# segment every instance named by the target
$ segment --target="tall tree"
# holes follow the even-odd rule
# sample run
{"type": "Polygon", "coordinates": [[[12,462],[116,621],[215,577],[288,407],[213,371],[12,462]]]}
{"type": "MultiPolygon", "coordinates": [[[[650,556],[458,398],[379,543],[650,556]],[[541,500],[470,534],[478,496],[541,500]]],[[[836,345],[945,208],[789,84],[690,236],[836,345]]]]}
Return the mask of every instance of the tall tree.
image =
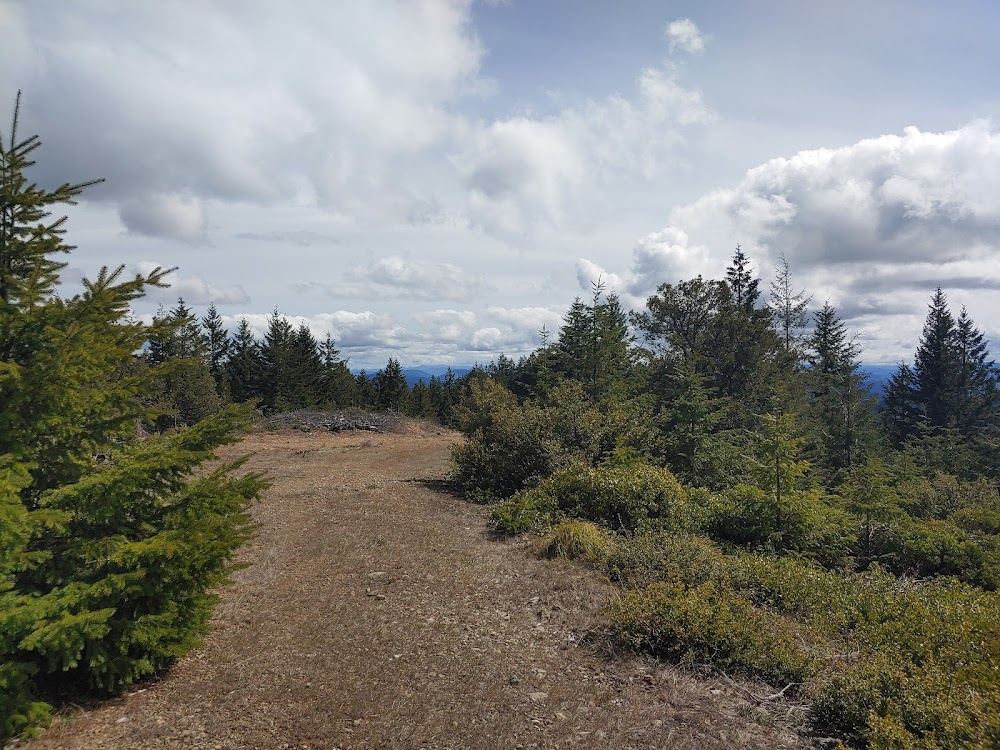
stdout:
{"type": "Polygon", "coordinates": [[[407,406],[407,398],[409,394],[409,387],[398,360],[390,357],[386,366],[374,377],[374,386],[377,406],[381,409],[402,412],[407,406]]]}
{"type": "Polygon", "coordinates": [[[954,422],[957,429],[966,438],[981,434],[996,422],[1000,401],[997,384],[997,373],[994,363],[988,359],[987,343],[982,332],[977,329],[963,306],[957,320],[955,330],[956,381],[954,422]]]}
{"type": "Polygon", "coordinates": [[[785,352],[797,355],[801,340],[801,333],[808,323],[808,306],[811,298],[806,295],[804,290],[794,291],[789,264],[783,254],[780,259],[780,264],[770,285],[770,301],[769,305],[772,315],[772,320],[778,335],[783,339],[785,352]]]}
{"type": "Polygon", "coordinates": [[[158,375],[160,402],[157,406],[163,410],[154,423],[158,429],[193,424],[219,409],[222,402],[218,394],[216,383],[210,371],[210,361],[207,340],[194,313],[180,297],[176,306],[165,315],[154,316],[147,357],[158,375]]]}
{"type": "Polygon", "coordinates": [[[359,405],[359,396],[357,383],[349,369],[346,360],[341,359],[340,354],[331,335],[327,334],[326,338],[320,346],[319,351],[322,367],[322,374],[320,386],[320,403],[331,408],[340,408],[359,405]]]}
{"type": "Polygon", "coordinates": [[[807,342],[809,402],[812,427],[810,431],[820,467],[825,470],[828,480],[857,464],[871,449],[874,439],[874,400],[867,389],[859,360],[860,348],[848,337],[845,325],[828,301],[814,316],[814,329],[807,342]]]}
{"type": "Polygon", "coordinates": [[[88,183],[66,184],[50,192],[27,181],[26,173],[39,139],[17,140],[19,94],[9,141],[0,132],[0,743],[43,718],[53,696],[45,687],[112,694],[164,667],[193,646],[206,625],[212,601],[209,591],[224,582],[229,557],[249,532],[248,501],[262,488],[258,477],[231,478],[232,465],[198,471],[216,447],[228,441],[243,417],[231,409],[170,436],[137,441],[134,424],[145,412],[141,396],[149,387],[148,370],[135,367],[135,356],[153,332],[129,316],[129,308],[149,286],[165,286],[163,268],[128,278],[123,265],[83,281],[81,293],[67,298],[57,292],[63,263],[54,258],[72,249],[63,241],[64,219],[50,221],[52,207],[74,201],[88,183]],[[111,453],[111,461],[94,462],[98,452],[111,453]]]}
{"type": "Polygon", "coordinates": [[[957,350],[955,321],[947,306],[947,299],[939,286],[930,303],[921,338],[915,354],[913,373],[918,399],[923,417],[931,428],[947,428],[955,426],[959,367],[957,350]]]}
{"type": "Polygon", "coordinates": [[[209,371],[215,380],[218,393],[225,401],[228,397],[228,387],[226,381],[225,365],[229,354],[230,340],[225,328],[223,320],[214,303],[211,303],[201,321],[202,327],[207,346],[207,351],[209,371]]]}
{"type": "Polygon", "coordinates": [[[242,403],[262,396],[261,387],[263,364],[260,347],[246,318],[242,316],[229,347],[229,356],[225,366],[226,376],[233,402],[242,403]]]}

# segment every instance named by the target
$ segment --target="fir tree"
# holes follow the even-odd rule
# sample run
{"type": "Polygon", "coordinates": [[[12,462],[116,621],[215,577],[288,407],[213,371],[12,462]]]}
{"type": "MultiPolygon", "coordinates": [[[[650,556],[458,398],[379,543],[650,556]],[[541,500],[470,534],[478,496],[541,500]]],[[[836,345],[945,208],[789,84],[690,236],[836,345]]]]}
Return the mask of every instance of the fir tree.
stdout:
{"type": "Polygon", "coordinates": [[[88,183],[44,191],[24,178],[38,138],[17,141],[17,106],[8,144],[0,136],[0,741],[43,719],[52,689],[116,692],[166,666],[194,645],[206,624],[213,599],[210,591],[224,581],[232,553],[249,534],[248,502],[262,488],[258,477],[232,478],[232,464],[208,472],[198,469],[246,418],[234,409],[219,413],[191,428],[143,442],[135,439],[135,421],[145,413],[140,398],[149,385],[144,369],[136,368],[134,356],[153,332],[128,317],[130,305],[150,286],[164,286],[164,269],[124,279],[124,266],[101,270],[77,295],[65,300],[55,292],[62,264],[52,257],[72,249],[62,239],[64,220],[48,222],[52,206],[73,201],[88,183]],[[97,452],[111,453],[111,460],[97,464],[93,458],[97,452]]]}
{"type": "Polygon", "coordinates": [[[917,396],[923,417],[931,428],[946,428],[955,426],[959,369],[955,322],[947,306],[947,299],[939,286],[932,298],[920,341],[915,356],[913,371],[917,396]]]}
{"type": "Polygon", "coordinates": [[[776,331],[783,341],[786,353],[798,354],[802,331],[808,322],[808,306],[811,298],[806,296],[804,290],[794,292],[789,265],[784,255],[781,255],[781,263],[770,286],[770,309],[773,323],[776,331]]]}
{"type": "Polygon", "coordinates": [[[347,365],[347,361],[340,358],[340,352],[337,348],[329,333],[320,347],[319,352],[322,368],[319,403],[329,408],[340,408],[359,405],[359,396],[357,384],[347,365]]]}
{"type": "Polygon", "coordinates": [[[153,406],[161,411],[155,422],[157,429],[193,424],[219,409],[221,404],[215,381],[211,374],[208,342],[194,314],[180,298],[177,304],[167,315],[160,314],[154,317],[147,358],[157,378],[159,401],[153,406]]]}
{"type": "Polygon", "coordinates": [[[239,403],[245,402],[262,396],[261,385],[263,366],[261,351],[247,320],[241,318],[229,347],[229,357],[225,367],[226,377],[233,401],[239,403]]]}
{"type": "Polygon", "coordinates": [[[812,441],[816,449],[819,464],[826,470],[828,480],[858,463],[870,449],[874,439],[873,400],[866,387],[858,358],[861,349],[847,337],[846,327],[835,310],[827,301],[822,309],[814,314],[814,330],[807,343],[808,375],[812,441]]]}
{"type": "Polygon", "coordinates": [[[374,377],[374,387],[376,399],[376,404],[379,409],[400,412],[406,410],[409,392],[409,387],[398,360],[390,358],[385,368],[374,377]]]}
{"type": "Polygon", "coordinates": [[[230,341],[221,316],[213,302],[201,320],[204,336],[206,341],[209,371],[215,380],[218,394],[226,401],[229,393],[227,388],[225,366],[229,353],[230,341]]]}

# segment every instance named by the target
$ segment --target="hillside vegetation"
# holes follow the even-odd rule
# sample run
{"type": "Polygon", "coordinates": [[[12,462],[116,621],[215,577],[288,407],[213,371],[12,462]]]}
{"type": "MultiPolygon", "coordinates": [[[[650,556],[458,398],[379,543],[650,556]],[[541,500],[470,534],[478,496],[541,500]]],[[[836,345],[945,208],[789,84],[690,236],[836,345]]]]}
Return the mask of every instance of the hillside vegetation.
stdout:
{"type": "Polygon", "coordinates": [[[494,527],[502,534],[538,533],[543,555],[575,557],[617,581],[620,592],[609,614],[621,643],[665,659],[764,679],[776,685],[777,694],[808,699],[811,732],[857,748],[990,748],[1000,746],[1000,523],[997,369],[987,358],[986,341],[964,310],[954,317],[941,290],[934,291],[913,367],[899,366],[880,408],[866,389],[856,346],[830,304],[808,315],[806,293],[794,291],[787,264],[779,268],[765,306],[745,255],[738,248],[724,280],[693,279],[661,286],[642,312],[626,316],[616,296],[596,285],[591,302],[574,302],[556,339],[520,362],[503,360],[470,384],[470,395],[456,414],[468,441],[454,449],[454,476],[473,500],[491,503],[494,527]]]}

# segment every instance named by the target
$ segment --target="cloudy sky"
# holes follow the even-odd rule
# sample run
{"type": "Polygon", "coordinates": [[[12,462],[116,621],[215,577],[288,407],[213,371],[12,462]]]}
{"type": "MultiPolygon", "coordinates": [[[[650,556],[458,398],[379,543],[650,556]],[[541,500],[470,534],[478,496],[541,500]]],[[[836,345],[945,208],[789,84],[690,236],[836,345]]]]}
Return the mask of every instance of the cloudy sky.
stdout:
{"type": "Polygon", "coordinates": [[[34,177],[44,183],[107,178],[70,211],[70,239],[77,245],[67,279],[93,275],[103,265],[178,266],[171,289],[153,294],[135,309],[143,316],[182,297],[200,313],[213,300],[230,323],[243,314],[261,331],[271,310],[308,322],[319,338],[331,332],[354,367],[379,367],[392,355],[405,365],[487,362],[499,352],[520,355],[539,345],[538,329],[556,330],[568,305],[600,276],[635,308],[662,282],[721,273],[739,242],[767,282],[782,254],[817,306],[829,299],[858,333],[868,363],[889,363],[911,357],[933,288],[941,284],[956,310],[964,304],[993,341],[1000,342],[1000,145],[1000,3],[953,0],[699,2],[564,0],[293,0],[0,0],[0,99],[9,113],[17,89],[23,90],[22,134],[39,133],[44,143],[34,177]]]}

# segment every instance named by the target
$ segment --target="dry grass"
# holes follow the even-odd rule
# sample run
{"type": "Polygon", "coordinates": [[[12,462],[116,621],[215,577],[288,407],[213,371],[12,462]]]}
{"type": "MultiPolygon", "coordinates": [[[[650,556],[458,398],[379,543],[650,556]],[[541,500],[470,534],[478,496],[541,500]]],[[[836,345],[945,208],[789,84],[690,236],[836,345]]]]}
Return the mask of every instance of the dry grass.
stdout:
{"type": "Polygon", "coordinates": [[[275,485],[254,509],[260,532],[241,557],[248,565],[222,593],[222,601],[203,646],[181,661],[164,679],[86,713],[65,718],[27,748],[499,748],[562,747],[778,748],[803,746],[779,707],[764,712],[731,684],[705,680],[633,657],[609,657],[603,647],[601,614],[611,590],[591,572],[562,560],[546,562],[532,556],[529,541],[498,543],[488,536],[485,510],[435,490],[448,469],[448,449],[457,435],[416,425],[397,434],[255,433],[229,452],[255,451],[248,468],[270,472],[275,485]]]}

